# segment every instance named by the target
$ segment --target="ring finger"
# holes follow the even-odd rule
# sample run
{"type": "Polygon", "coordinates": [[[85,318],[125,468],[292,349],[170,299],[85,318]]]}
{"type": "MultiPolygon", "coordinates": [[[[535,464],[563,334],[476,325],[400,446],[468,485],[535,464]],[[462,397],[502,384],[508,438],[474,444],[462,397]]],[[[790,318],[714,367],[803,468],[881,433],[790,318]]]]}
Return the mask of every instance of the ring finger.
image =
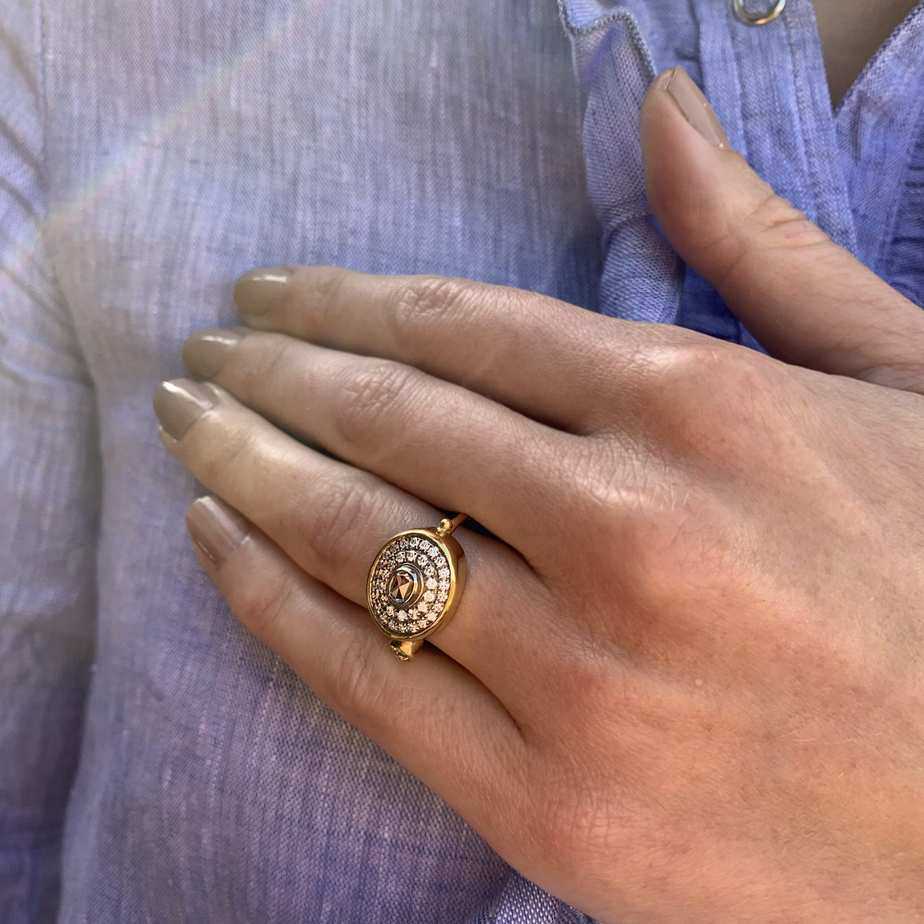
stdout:
{"type": "MultiPolygon", "coordinates": [[[[302,569],[353,602],[364,605],[367,569],[384,540],[403,529],[438,524],[440,512],[374,475],[328,457],[297,442],[215,385],[179,380],[163,383],[154,398],[166,445],[199,481],[246,517],[278,544],[302,569]]],[[[484,682],[503,702],[517,698],[517,675],[509,665],[535,659],[536,618],[543,609],[544,586],[514,550],[491,538],[467,530],[462,541],[471,572],[456,615],[430,639],[484,682]]]]}
{"type": "Polygon", "coordinates": [[[377,639],[362,622],[363,611],[297,567],[274,543],[216,497],[202,497],[191,505],[186,519],[200,563],[243,626],[280,655],[309,685],[314,693],[395,757],[495,842],[504,845],[523,787],[511,788],[509,782],[529,759],[518,726],[498,699],[474,676],[442,652],[430,647],[420,653],[411,671],[383,653],[377,639]]]}

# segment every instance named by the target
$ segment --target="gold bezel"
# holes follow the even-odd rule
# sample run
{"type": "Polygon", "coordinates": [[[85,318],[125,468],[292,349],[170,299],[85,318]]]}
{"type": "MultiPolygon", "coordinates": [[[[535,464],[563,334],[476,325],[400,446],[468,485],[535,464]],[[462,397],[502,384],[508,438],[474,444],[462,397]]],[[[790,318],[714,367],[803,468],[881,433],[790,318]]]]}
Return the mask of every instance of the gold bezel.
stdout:
{"type": "Polygon", "coordinates": [[[455,612],[464,586],[467,568],[463,549],[457,540],[451,535],[440,536],[434,528],[419,527],[402,531],[393,535],[382,544],[368,571],[366,586],[367,609],[373,622],[390,642],[404,643],[413,642],[415,647],[447,622],[455,612]],[[443,553],[448,563],[450,572],[449,587],[446,602],[438,618],[424,629],[414,633],[396,633],[381,623],[373,608],[373,579],[381,558],[395,541],[405,536],[423,536],[436,545],[443,553]]]}

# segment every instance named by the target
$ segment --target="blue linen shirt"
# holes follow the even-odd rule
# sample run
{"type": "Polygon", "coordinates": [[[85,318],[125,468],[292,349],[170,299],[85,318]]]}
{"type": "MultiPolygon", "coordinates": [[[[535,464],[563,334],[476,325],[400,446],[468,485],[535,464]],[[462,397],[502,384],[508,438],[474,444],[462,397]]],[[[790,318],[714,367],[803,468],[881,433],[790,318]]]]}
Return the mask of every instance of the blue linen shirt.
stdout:
{"type": "Polygon", "coordinates": [[[351,0],[320,6],[292,0],[239,0],[233,3],[10,0],[0,17],[0,322],[0,652],[0,920],[7,922],[263,921],[556,924],[585,918],[514,872],[434,795],[324,705],[275,657],[242,631],[192,558],[182,522],[196,485],[160,448],[149,406],[156,382],[181,373],[179,346],[192,329],[233,322],[229,284],[247,267],[279,263],[339,263],[375,272],[428,272],[461,275],[543,291],[605,314],[680,324],[756,347],[706,282],[686,270],[659,236],[645,201],[638,128],[640,98],[656,70],[681,62],[706,89],[734,144],[775,187],[910,299],[924,304],[924,5],[917,6],[832,113],[811,4],[790,0],[782,19],[761,29],[741,25],[722,0],[562,0],[471,0],[467,3],[351,0]]]}

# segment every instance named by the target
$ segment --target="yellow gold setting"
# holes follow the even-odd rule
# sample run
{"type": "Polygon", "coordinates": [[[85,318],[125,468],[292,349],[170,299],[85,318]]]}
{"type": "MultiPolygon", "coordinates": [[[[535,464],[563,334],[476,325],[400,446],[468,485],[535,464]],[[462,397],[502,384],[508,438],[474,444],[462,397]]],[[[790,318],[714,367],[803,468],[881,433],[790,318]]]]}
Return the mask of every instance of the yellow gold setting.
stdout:
{"type": "Polygon", "coordinates": [[[466,569],[464,551],[452,533],[467,516],[460,514],[455,517],[443,519],[435,529],[423,528],[410,529],[394,535],[383,544],[370,568],[367,580],[367,607],[374,622],[389,640],[390,648],[400,660],[408,660],[419,650],[425,638],[447,622],[457,607],[465,581],[466,569]]]}

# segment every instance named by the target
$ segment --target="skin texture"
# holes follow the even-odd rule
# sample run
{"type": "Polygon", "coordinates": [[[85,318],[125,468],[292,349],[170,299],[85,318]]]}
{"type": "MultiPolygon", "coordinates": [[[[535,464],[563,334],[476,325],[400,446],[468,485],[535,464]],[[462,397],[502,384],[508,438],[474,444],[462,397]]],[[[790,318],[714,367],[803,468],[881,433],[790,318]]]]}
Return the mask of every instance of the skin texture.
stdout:
{"type": "Polygon", "coordinates": [[[895,28],[916,4],[918,0],[813,0],[822,44],[832,101],[837,106],[867,61],[895,28]]]}
{"type": "Polygon", "coordinates": [[[924,315],[772,193],[737,154],[716,142],[681,71],[659,78],[646,99],[642,122],[650,199],[670,240],[773,351],[775,359],[680,329],[614,321],[539,295],[457,279],[369,276],[327,266],[257,272],[240,281],[236,295],[246,329],[196,334],[183,351],[191,373],[208,384],[181,381],[162,388],[155,400],[166,446],[216,497],[194,503],[188,521],[200,562],[244,625],[283,656],[317,693],[452,804],[510,863],[560,897],[603,921],[908,921],[924,916],[924,571],[924,315]],[[397,663],[363,609],[365,572],[381,543],[399,529],[436,524],[443,512],[462,509],[487,526],[494,536],[458,529],[471,568],[458,613],[409,664],[397,663]]]}

